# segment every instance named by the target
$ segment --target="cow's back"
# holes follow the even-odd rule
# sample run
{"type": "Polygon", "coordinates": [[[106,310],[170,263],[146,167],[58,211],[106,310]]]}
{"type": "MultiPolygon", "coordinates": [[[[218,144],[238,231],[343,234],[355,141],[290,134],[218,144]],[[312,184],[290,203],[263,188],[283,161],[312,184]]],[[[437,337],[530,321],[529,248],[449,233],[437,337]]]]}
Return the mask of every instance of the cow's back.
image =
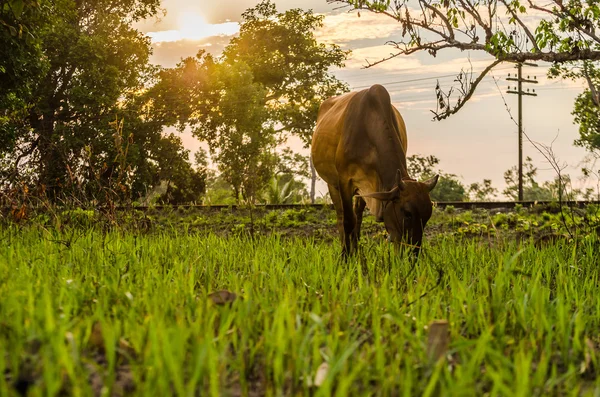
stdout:
{"type": "MultiPolygon", "coordinates": [[[[343,164],[345,160],[352,162],[352,158],[339,158],[353,156],[359,161],[368,161],[368,157],[375,156],[379,153],[369,153],[369,145],[373,146],[372,137],[368,138],[369,126],[364,124],[367,113],[374,111],[365,109],[364,97],[369,90],[364,90],[348,93],[327,99],[321,104],[317,119],[317,123],[313,137],[311,151],[314,166],[322,179],[329,184],[337,186],[339,179],[338,170],[336,164],[343,164]]],[[[384,120],[393,124],[398,135],[402,146],[400,155],[404,157],[407,149],[407,138],[405,124],[399,112],[389,101],[388,95],[387,102],[388,109],[375,109],[376,113],[386,113],[395,119],[395,123],[391,120],[384,120]]],[[[374,88],[384,90],[382,86],[374,86],[370,90],[374,88]]],[[[380,131],[374,131],[375,135],[380,131]]]]}

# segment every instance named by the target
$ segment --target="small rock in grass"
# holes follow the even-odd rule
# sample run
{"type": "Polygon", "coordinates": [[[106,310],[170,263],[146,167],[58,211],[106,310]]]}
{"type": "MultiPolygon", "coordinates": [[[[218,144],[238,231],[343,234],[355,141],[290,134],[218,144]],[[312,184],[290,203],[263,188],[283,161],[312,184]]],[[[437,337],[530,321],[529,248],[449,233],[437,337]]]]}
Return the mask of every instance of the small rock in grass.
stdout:
{"type": "Polygon", "coordinates": [[[209,294],[208,297],[211,299],[214,304],[219,305],[225,305],[225,304],[234,302],[238,297],[235,293],[225,290],[220,290],[209,294]]]}
{"type": "Polygon", "coordinates": [[[427,352],[430,362],[437,362],[440,358],[444,357],[448,349],[450,338],[448,321],[444,320],[436,320],[429,324],[428,329],[429,329],[427,345],[427,352]]]}

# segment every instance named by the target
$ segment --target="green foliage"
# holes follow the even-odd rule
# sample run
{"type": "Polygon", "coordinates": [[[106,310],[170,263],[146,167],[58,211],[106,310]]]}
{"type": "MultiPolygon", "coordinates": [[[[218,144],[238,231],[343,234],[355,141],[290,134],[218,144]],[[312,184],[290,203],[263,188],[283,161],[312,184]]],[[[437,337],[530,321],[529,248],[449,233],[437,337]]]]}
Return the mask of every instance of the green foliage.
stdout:
{"type": "Polygon", "coordinates": [[[223,178],[230,186],[236,200],[254,201],[262,197],[262,191],[274,174],[284,168],[298,176],[308,176],[306,161],[286,152],[279,158],[276,148],[286,140],[284,132],[298,135],[306,143],[310,140],[319,104],[326,98],[348,89],[330,73],[331,67],[341,67],[348,53],[337,46],[318,43],[313,32],[322,25],[323,16],[298,9],[278,13],[273,3],[265,1],[244,13],[239,36],[232,41],[218,60],[201,50],[195,58],[184,59],[173,69],[159,69],[149,65],[150,40],[133,27],[133,22],[155,15],[159,6],[159,0],[136,0],[102,1],[91,4],[71,0],[47,1],[11,0],[0,3],[0,178],[2,188],[12,188],[23,182],[39,186],[51,199],[86,195],[86,200],[97,202],[112,175],[128,175],[127,182],[120,185],[128,192],[129,199],[138,201],[165,186],[168,190],[158,201],[172,204],[200,200],[206,182],[206,169],[194,169],[180,139],[173,134],[163,135],[164,126],[191,127],[194,134],[209,144],[210,153],[223,178]],[[113,125],[116,119],[122,129],[116,137],[113,125]]]}
{"type": "Polygon", "coordinates": [[[440,160],[436,157],[432,155],[425,157],[418,155],[412,155],[407,158],[407,162],[408,172],[410,176],[418,180],[422,181],[430,178],[437,174],[440,175],[437,185],[430,194],[432,201],[464,201],[466,197],[466,193],[464,185],[458,180],[457,175],[445,173],[440,170],[435,171],[435,167],[439,164],[440,160]]]}
{"type": "Polygon", "coordinates": [[[489,179],[484,179],[482,183],[475,182],[470,185],[468,190],[470,195],[471,200],[476,201],[488,201],[495,197],[498,190],[492,186],[492,181],[489,179]]]}
{"type": "Polygon", "coordinates": [[[277,159],[276,174],[282,174],[299,177],[308,178],[310,177],[309,162],[309,158],[298,153],[293,152],[290,147],[286,147],[277,154],[277,159]]]}
{"type": "Polygon", "coordinates": [[[233,39],[223,53],[227,61],[243,62],[251,67],[254,80],[270,90],[266,100],[272,112],[272,117],[284,126],[285,130],[301,138],[307,147],[310,143],[319,107],[323,100],[347,91],[348,87],[330,73],[332,67],[342,67],[350,51],[344,51],[335,44],[327,45],[317,42],[313,32],[323,26],[323,15],[315,14],[310,10],[294,9],[281,13],[277,11],[274,3],[269,0],[264,1],[243,13],[239,36],[233,39]]]}
{"type": "Polygon", "coordinates": [[[583,147],[593,152],[600,148],[600,99],[598,90],[600,87],[600,71],[597,67],[596,62],[586,61],[579,64],[555,65],[550,69],[549,76],[552,78],[562,78],[576,80],[586,80],[588,87],[583,92],[576,97],[572,113],[574,117],[574,123],[578,124],[580,137],[575,142],[576,145],[583,147]]]}
{"type": "MultiPolygon", "coordinates": [[[[528,201],[534,201],[536,200],[547,201],[555,199],[552,190],[547,186],[542,186],[534,179],[537,174],[537,168],[534,166],[530,157],[527,157],[523,163],[523,200],[528,201]]],[[[506,196],[513,200],[518,200],[518,167],[515,166],[504,172],[504,178],[507,186],[502,193],[506,196]]]]}
{"type": "Polygon", "coordinates": [[[233,194],[235,194],[230,185],[223,177],[219,176],[209,175],[206,191],[203,202],[204,205],[230,205],[238,203],[238,198],[233,194]]]}
{"type": "Polygon", "coordinates": [[[417,154],[407,157],[407,170],[409,175],[414,178],[418,180],[422,180],[427,179],[432,176],[436,174],[435,167],[439,164],[440,160],[435,156],[431,155],[425,157],[417,154]]]}
{"type": "Polygon", "coordinates": [[[464,186],[453,174],[441,174],[440,178],[435,188],[430,192],[430,196],[433,201],[464,201],[466,197],[466,194],[464,186]]]}
{"type": "Polygon", "coordinates": [[[298,203],[307,197],[306,190],[303,183],[296,180],[293,176],[289,175],[290,176],[274,176],[267,186],[263,194],[263,199],[266,204],[291,204],[298,203]]]}
{"type": "Polygon", "coordinates": [[[28,114],[28,99],[33,93],[36,81],[42,78],[49,66],[48,60],[44,58],[43,51],[40,41],[35,37],[39,35],[39,31],[44,25],[44,19],[48,18],[46,2],[40,2],[11,0],[7,2],[0,2],[0,158],[6,153],[13,151],[22,137],[27,134],[28,128],[27,124],[24,120],[28,114]]]}
{"type": "Polygon", "coordinates": [[[507,214],[503,213],[497,213],[497,214],[493,216],[492,221],[493,225],[497,227],[500,227],[509,223],[509,219],[507,214]]]}
{"type": "Polygon", "coordinates": [[[206,140],[224,179],[233,187],[236,197],[241,196],[245,200],[254,201],[271,176],[276,160],[274,153],[277,144],[272,123],[268,118],[268,112],[263,102],[267,92],[262,85],[254,82],[251,69],[244,62],[221,63],[215,78],[222,93],[219,103],[219,112],[211,115],[209,119],[194,129],[194,133],[202,140],[206,140]]]}

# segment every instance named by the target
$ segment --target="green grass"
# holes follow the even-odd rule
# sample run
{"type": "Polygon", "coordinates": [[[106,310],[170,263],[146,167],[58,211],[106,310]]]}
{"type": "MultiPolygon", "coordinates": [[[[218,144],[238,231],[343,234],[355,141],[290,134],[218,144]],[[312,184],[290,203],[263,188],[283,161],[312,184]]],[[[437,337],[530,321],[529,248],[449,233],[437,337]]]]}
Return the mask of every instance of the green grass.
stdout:
{"type": "Polygon", "coordinates": [[[0,230],[0,370],[0,395],[17,395],[17,389],[32,395],[89,395],[93,392],[141,395],[406,395],[475,395],[508,396],[557,395],[598,395],[600,391],[598,353],[600,342],[598,241],[589,238],[577,246],[564,240],[539,250],[532,242],[495,241],[440,235],[430,240],[416,266],[408,260],[389,253],[387,244],[363,238],[361,256],[346,263],[338,261],[339,245],[312,239],[285,239],[272,235],[255,239],[162,232],[151,234],[88,231],[54,232],[32,227],[5,227],[0,230]],[[444,359],[434,364],[427,359],[427,326],[435,319],[449,320],[450,345],[444,359]],[[240,295],[231,305],[215,305],[207,294],[224,289],[240,295]],[[319,387],[310,385],[322,363],[328,362],[327,378],[319,387]]]}

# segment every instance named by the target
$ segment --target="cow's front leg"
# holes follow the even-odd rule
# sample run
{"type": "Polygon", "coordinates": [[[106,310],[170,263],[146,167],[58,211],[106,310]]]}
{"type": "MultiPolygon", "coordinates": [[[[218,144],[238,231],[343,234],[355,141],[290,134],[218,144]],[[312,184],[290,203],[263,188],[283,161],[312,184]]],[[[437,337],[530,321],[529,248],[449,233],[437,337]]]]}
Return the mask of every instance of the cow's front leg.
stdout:
{"type": "Polygon", "coordinates": [[[365,210],[366,203],[364,199],[360,197],[355,197],[354,206],[354,211],[356,218],[356,224],[352,234],[352,238],[354,243],[356,247],[358,247],[358,243],[360,239],[361,228],[363,216],[364,208],[365,210]]]}
{"type": "Polygon", "coordinates": [[[332,185],[328,184],[329,193],[335,209],[336,213],[336,221],[341,243],[342,249],[342,254],[345,258],[346,255],[345,244],[345,234],[343,222],[344,217],[343,214],[343,209],[342,202],[339,189],[332,185]]]}

